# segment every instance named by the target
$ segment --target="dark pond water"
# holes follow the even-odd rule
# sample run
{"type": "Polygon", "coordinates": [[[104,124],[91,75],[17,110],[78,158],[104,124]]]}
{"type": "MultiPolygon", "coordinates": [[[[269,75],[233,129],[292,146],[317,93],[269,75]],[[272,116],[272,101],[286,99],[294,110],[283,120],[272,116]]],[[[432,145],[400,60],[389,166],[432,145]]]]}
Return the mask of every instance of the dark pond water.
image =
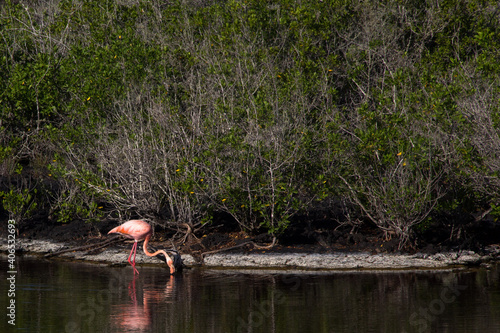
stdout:
{"type": "MultiPolygon", "coordinates": [[[[139,267],[140,275],[134,277],[131,267],[115,268],[92,264],[47,261],[18,257],[15,287],[15,326],[8,324],[9,319],[5,314],[0,327],[0,332],[235,332],[455,332],[500,332],[500,268],[460,271],[432,272],[422,271],[400,272],[357,272],[301,273],[293,274],[265,271],[238,271],[195,269],[184,271],[181,276],[169,277],[165,268],[139,267]]],[[[7,288],[2,288],[2,304],[8,304],[10,299],[7,288]]],[[[2,271],[6,282],[8,268],[2,271]]]]}

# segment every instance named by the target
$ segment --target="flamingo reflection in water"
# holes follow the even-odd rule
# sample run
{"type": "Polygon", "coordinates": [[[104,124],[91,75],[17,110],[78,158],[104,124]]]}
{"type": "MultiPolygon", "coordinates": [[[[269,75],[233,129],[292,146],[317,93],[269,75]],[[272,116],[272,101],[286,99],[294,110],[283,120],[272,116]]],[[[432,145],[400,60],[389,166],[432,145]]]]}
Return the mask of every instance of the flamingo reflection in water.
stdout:
{"type": "Polygon", "coordinates": [[[146,284],[142,289],[139,283],[138,294],[136,290],[136,281],[137,275],[134,274],[133,278],[128,287],[128,291],[131,301],[127,303],[114,305],[111,316],[113,325],[121,331],[137,331],[141,332],[150,330],[155,315],[153,310],[163,302],[171,302],[174,296],[174,288],[175,278],[171,274],[164,288],[158,288],[158,284],[146,284]],[[142,293],[142,304],[137,299],[137,295],[142,293]]]}
{"type": "Polygon", "coordinates": [[[170,252],[174,252],[174,260],[169,256],[165,250],[159,250],[153,253],[149,252],[147,246],[152,234],[152,227],[147,222],[140,220],[130,220],[117,227],[114,228],[108,232],[108,234],[117,233],[134,240],[134,243],[127,261],[133,266],[134,273],[140,274],[135,267],[135,261],[137,246],[138,242],[144,240],[143,246],[143,250],[146,255],[152,257],[162,254],[165,258],[166,262],[170,269],[170,274],[174,274],[176,270],[176,266],[175,259],[179,258],[177,251],[171,250],[166,250],[170,252]],[[133,259],[131,263],[132,252],[133,254],[133,259]]]}

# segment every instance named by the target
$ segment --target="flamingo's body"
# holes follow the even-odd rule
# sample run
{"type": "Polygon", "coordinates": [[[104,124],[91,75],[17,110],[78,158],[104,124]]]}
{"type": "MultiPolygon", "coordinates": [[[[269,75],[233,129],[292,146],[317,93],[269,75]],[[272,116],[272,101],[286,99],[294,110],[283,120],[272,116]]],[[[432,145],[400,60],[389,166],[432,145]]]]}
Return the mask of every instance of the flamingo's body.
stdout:
{"type": "Polygon", "coordinates": [[[173,261],[167,253],[163,250],[159,250],[153,253],[150,253],[147,248],[148,242],[152,234],[152,228],[148,223],[141,220],[130,220],[117,227],[114,228],[108,232],[108,234],[117,233],[134,240],[134,244],[128,258],[128,261],[132,266],[134,270],[134,274],[139,273],[135,267],[135,261],[137,246],[138,242],[144,240],[143,246],[143,250],[146,255],[152,257],[157,255],[161,253],[165,256],[167,264],[170,268],[170,273],[173,274],[175,273],[175,267],[173,261]],[[131,263],[132,252],[134,255],[132,262],[131,263]]]}

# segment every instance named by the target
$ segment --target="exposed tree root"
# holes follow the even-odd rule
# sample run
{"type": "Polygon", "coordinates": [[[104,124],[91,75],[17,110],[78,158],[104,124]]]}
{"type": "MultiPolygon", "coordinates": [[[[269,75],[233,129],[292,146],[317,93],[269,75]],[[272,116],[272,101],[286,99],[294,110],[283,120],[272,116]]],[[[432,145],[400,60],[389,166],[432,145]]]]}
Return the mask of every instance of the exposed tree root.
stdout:
{"type": "Polygon", "coordinates": [[[187,223],[182,223],[181,225],[185,227],[187,229],[184,235],[180,244],[184,244],[187,240],[190,235],[199,243],[201,244],[201,242],[195,235],[191,226],[187,223]]]}
{"type": "Polygon", "coordinates": [[[111,238],[99,243],[76,247],[62,250],[46,254],[44,257],[46,258],[54,256],[63,254],[69,252],[88,250],[96,250],[107,246],[111,244],[120,242],[125,240],[126,239],[119,237],[121,236],[118,236],[111,238]]]}
{"type": "Polygon", "coordinates": [[[242,247],[246,245],[253,245],[254,248],[259,249],[270,249],[275,246],[277,242],[277,238],[273,237],[272,243],[268,245],[259,245],[257,244],[253,241],[248,241],[232,246],[219,249],[205,252],[201,253],[201,254],[202,261],[205,255],[217,253],[234,249],[242,247]]]}
{"type": "Polygon", "coordinates": [[[259,245],[252,241],[253,244],[256,249],[269,249],[273,248],[276,244],[277,242],[277,238],[274,236],[272,241],[271,244],[267,245],[259,245]]]}
{"type": "Polygon", "coordinates": [[[242,247],[246,245],[253,244],[254,244],[253,241],[246,241],[248,242],[241,243],[237,245],[219,249],[205,252],[201,253],[201,258],[203,259],[205,255],[217,253],[234,249],[242,247]]]}

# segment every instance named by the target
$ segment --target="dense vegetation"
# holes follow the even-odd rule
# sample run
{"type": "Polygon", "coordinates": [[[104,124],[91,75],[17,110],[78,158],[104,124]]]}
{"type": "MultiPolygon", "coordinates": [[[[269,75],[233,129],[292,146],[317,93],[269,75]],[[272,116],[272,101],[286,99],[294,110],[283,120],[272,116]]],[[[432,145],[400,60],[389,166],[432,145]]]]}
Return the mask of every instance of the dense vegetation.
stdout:
{"type": "Polygon", "coordinates": [[[20,222],[42,216],[63,223],[76,219],[95,221],[110,218],[144,217],[165,225],[210,223],[218,214],[230,215],[243,230],[284,235],[295,216],[331,211],[331,229],[342,225],[349,229],[370,223],[400,240],[401,247],[413,242],[418,232],[431,231],[446,220],[452,237],[459,238],[463,226],[500,216],[500,136],[500,13],[496,1],[335,0],[225,1],[182,0],[162,1],[130,0],[5,1],[0,5],[0,177],[4,213],[20,222]]]}

